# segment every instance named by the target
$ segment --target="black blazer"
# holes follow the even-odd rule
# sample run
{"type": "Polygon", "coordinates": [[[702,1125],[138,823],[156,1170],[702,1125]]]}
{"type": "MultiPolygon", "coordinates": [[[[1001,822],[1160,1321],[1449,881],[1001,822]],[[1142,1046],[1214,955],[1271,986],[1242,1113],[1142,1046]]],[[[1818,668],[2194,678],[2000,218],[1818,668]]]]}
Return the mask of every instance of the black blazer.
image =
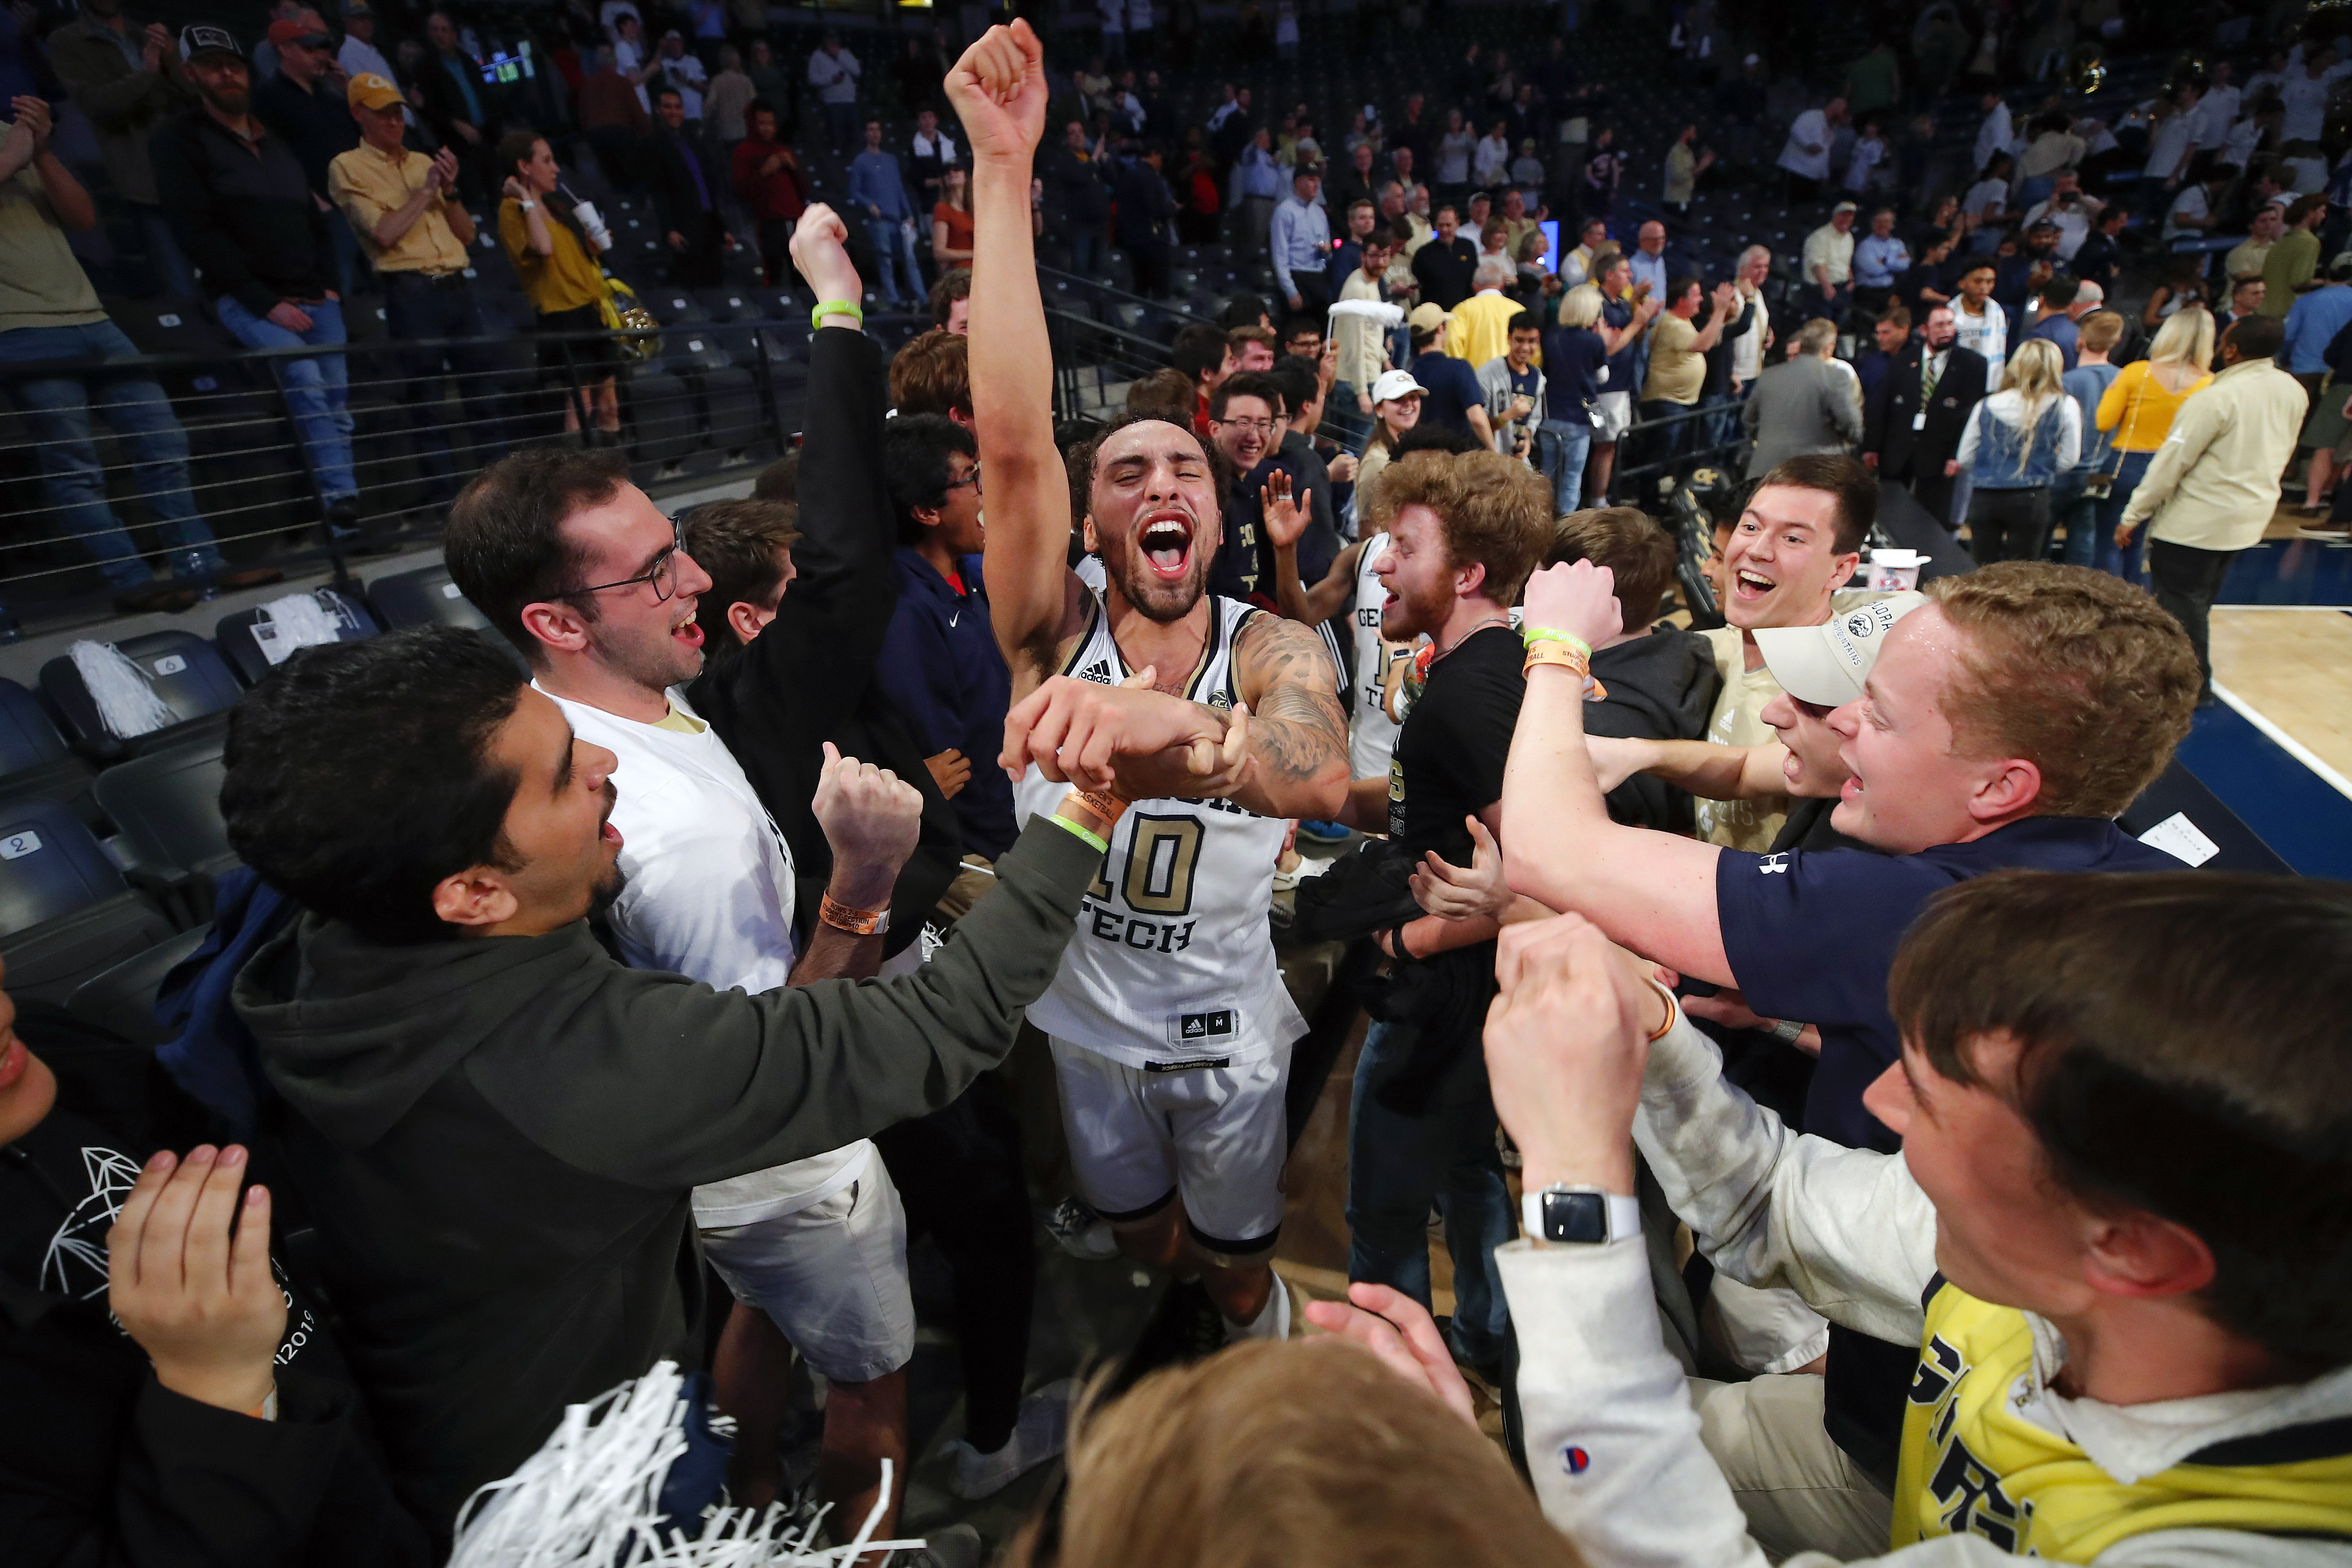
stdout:
{"type": "Polygon", "coordinates": [[[1864,450],[1877,455],[1883,478],[1940,477],[1942,464],[1956,455],[1970,413],[1987,393],[1988,363],[1979,353],[1954,345],[1921,429],[1914,430],[1914,416],[1918,411],[1925,343],[1914,340],[1879,384],[1865,406],[1864,450]]]}
{"type": "Polygon", "coordinates": [[[704,241],[719,203],[729,195],[729,184],[713,166],[698,142],[684,135],[657,130],[654,139],[655,157],[651,190],[663,234],[680,233],[692,246],[704,241]],[[689,159],[700,169],[710,205],[705,208],[687,163],[689,159]]]}
{"type": "MultiPolygon", "coordinates": [[[[793,549],[796,573],[770,626],[741,650],[723,649],[689,689],[689,699],[732,752],[791,847],[801,890],[795,921],[804,940],[832,869],[830,848],[812,808],[827,739],[847,755],[889,769],[923,794],[919,843],[895,885],[885,955],[894,955],[913,941],[957,871],[963,850],[958,818],[924,763],[925,749],[876,678],[877,664],[897,600],[896,522],[883,476],[880,439],[888,405],[883,353],[863,332],[826,327],[809,344],[809,394],[798,489],[800,538],[793,549]]],[[[973,758],[973,766],[994,766],[993,758],[973,758]]]]}

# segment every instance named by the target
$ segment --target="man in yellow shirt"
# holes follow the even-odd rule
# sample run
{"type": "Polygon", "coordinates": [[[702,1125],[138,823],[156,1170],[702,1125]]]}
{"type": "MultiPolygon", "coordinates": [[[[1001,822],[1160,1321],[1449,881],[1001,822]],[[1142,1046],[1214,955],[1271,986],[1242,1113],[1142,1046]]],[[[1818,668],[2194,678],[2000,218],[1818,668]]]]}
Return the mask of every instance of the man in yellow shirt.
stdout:
{"type": "MultiPolygon", "coordinates": [[[[433,157],[404,148],[405,104],[398,88],[379,74],[362,73],[351,79],[346,96],[362,138],[360,145],[335,157],[329,165],[329,190],[380,276],[384,290],[384,321],[394,342],[415,344],[432,340],[476,340],[485,334],[478,306],[467,274],[477,226],[454,192],[459,171],[456,153],[447,147],[433,157]]],[[[489,376],[496,367],[485,349],[453,344],[431,349],[412,348],[401,353],[405,395],[429,489],[436,500],[455,500],[457,470],[445,426],[431,416],[441,402],[438,380],[446,368],[457,375],[469,426],[488,438],[489,449],[477,454],[485,464],[502,448],[504,426],[490,400],[489,376]]]]}
{"type": "Polygon", "coordinates": [[[1491,257],[1481,259],[1474,275],[1474,294],[1453,309],[1444,352],[1476,367],[1503,355],[1509,350],[1509,322],[1524,307],[1504,291],[1517,282],[1517,268],[1506,257],[1491,257]]]}

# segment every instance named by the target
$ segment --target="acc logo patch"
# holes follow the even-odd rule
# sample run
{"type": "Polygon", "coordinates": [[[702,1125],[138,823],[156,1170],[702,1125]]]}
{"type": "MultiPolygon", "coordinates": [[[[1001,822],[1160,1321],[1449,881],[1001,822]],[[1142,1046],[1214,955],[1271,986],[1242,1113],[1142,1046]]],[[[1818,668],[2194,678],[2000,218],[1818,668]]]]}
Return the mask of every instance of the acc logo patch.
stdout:
{"type": "Polygon", "coordinates": [[[1564,1471],[1571,1476],[1581,1475],[1590,1468],[1591,1458],[1587,1450],[1579,1446],[1568,1445],[1561,1449],[1561,1461],[1564,1471]]]}

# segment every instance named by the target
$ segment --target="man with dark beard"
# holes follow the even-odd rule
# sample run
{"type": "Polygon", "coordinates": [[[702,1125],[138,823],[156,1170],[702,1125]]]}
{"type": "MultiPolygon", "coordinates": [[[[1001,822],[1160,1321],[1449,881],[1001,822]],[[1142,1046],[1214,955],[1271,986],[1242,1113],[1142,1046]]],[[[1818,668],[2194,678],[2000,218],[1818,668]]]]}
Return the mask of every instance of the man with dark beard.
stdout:
{"type": "MultiPolygon", "coordinates": [[[[346,338],[339,295],[330,285],[333,259],[325,215],[295,152],[252,114],[248,69],[242,47],[226,27],[199,23],[183,29],[179,45],[201,103],[155,132],[150,150],[157,184],[180,242],[198,269],[222,325],[248,348],[277,348],[343,343],[346,338]]],[[[344,527],[359,488],[353,470],[346,361],[339,353],[279,361],[286,398],[331,521],[344,527]]]]}
{"type": "Polygon", "coordinates": [[[1077,1185],[1136,1259],[1198,1272],[1231,1337],[1285,1338],[1290,1302],[1269,1267],[1282,1212],[1288,1049],[1307,1029],[1276,970],[1266,922],[1274,866],[1290,817],[1329,818],[1344,798],[1347,738],[1331,663],[1308,628],[1206,591],[1220,530],[1218,467],[1192,430],[1150,414],[1124,417],[1073,454],[1075,487],[1053,445],[1050,350],[1025,213],[1048,95],[1042,46],[1025,21],[993,28],[965,53],[945,85],[974,147],[976,232],[970,338],[972,405],[993,511],[983,553],[993,625],[1013,679],[1003,764],[1022,771],[1015,814],[1039,815],[1081,803],[1106,858],[1055,984],[1028,1015],[1050,1037],[1077,1185]],[[1118,761],[1102,747],[1104,724],[1134,724],[1169,741],[1195,742],[1196,769],[1118,761]],[[1108,581],[1092,590],[1066,564],[1075,488],[1108,581]]]}

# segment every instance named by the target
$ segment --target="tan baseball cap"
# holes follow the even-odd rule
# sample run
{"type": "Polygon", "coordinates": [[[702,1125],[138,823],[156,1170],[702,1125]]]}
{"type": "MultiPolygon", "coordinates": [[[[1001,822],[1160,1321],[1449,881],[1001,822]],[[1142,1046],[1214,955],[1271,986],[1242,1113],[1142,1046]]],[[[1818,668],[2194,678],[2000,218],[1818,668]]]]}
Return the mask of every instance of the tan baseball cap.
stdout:
{"type": "Polygon", "coordinates": [[[378,73],[363,72],[353,75],[350,79],[347,90],[347,99],[350,103],[375,110],[385,110],[403,104],[404,100],[398,87],[378,73]]]}
{"type": "Polygon", "coordinates": [[[1433,302],[1425,302],[1415,307],[1408,317],[1410,327],[1415,331],[1433,331],[1442,329],[1450,319],[1448,312],[1433,302]]]}

